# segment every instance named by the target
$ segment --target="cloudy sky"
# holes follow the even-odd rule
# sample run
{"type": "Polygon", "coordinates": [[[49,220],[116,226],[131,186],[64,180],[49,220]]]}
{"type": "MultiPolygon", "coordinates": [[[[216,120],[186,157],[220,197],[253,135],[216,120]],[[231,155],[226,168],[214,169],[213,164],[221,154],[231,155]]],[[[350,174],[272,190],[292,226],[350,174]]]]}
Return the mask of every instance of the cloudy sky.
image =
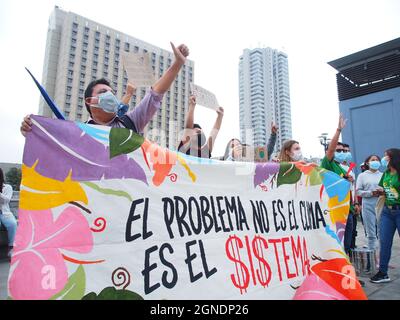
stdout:
{"type": "MultiPolygon", "coordinates": [[[[225,108],[225,116],[213,156],[222,154],[228,139],[239,136],[238,61],[243,49],[264,46],[284,51],[288,54],[292,116],[293,138],[300,142],[305,156],[322,156],[323,150],[317,138],[322,132],[334,133],[338,117],[338,102],[335,76],[336,72],[327,62],[381,43],[400,37],[400,1],[396,0],[239,0],[222,1],[210,0],[166,0],[140,1],[42,0],[38,1],[20,0],[0,0],[0,41],[1,98],[0,105],[1,115],[0,162],[22,162],[24,139],[18,130],[24,115],[38,112],[39,93],[23,67],[27,66],[40,80],[42,75],[48,18],[55,5],[165,49],[169,49],[169,40],[176,44],[185,43],[190,49],[190,59],[195,60],[195,82],[215,93],[219,102],[225,108]]],[[[208,133],[216,117],[216,112],[198,106],[195,115],[196,119],[208,133]]]]}

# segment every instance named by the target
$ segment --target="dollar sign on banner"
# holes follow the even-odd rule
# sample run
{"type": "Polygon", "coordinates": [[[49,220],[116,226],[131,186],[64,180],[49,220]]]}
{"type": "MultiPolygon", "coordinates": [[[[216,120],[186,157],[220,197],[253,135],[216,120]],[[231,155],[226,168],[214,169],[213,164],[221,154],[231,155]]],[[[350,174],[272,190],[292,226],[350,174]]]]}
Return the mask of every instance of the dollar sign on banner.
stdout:
{"type": "Polygon", "coordinates": [[[267,261],[265,260],[263,246],[266,250],[268,248],[268,244],[266,240],[260,236],[257,236],[253,239],[252,243],[253,251],[256,258],[258,259],[259,263],[259,270],[256,271],[258,280],[263,287],[269,286],[268,285],[271,280],[271,269],[267,261]]]}
{"type": "Polygon", "coordinates": [[[245,263],[241,261],[240,253],[239,249],[243,248],[243,242],[236,236],[230,236],[226,244],[226,253],[228,257],[231,261],[235,262],[236,278],[235,274],[231,274],[231,279],[234,286],[240,289],[240,293],[243,294],[243,291],[247,292],[248,287],[250,278],[249,271],[245,263]]]}

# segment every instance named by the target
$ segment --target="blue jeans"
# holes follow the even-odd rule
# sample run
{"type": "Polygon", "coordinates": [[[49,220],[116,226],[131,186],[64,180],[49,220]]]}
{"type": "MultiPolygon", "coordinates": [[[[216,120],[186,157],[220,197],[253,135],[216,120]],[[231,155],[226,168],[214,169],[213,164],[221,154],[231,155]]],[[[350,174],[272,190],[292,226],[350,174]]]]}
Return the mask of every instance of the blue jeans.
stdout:
{"type": "Polygon", "coordinates": [[[390,261],[392,245],[394,236],[396,228],[400,237],[400,210],[392,210],[384,206],[381,214],[379,226],[380,246],[380,265],[379,270],[386,274],[388,270],[389,261],[390,261]]]}
{"type": "Polygon", "coordinates": [[[0,224],[3,224],[7,230],[8,234],[8,240],[9,246],[13,246],[16,232],[17,227],[17,223],[15,218],[13,214],[4,214],[0,212],[0,224]]]}
{"type": "Polygon", "coordinates": [[[345,229],[343,243],[346,254],[348,254],[349,255],[353,240],[354,219],[354,215],[353,212],[350,212],[348,215],[346,224],[345,229]]]}

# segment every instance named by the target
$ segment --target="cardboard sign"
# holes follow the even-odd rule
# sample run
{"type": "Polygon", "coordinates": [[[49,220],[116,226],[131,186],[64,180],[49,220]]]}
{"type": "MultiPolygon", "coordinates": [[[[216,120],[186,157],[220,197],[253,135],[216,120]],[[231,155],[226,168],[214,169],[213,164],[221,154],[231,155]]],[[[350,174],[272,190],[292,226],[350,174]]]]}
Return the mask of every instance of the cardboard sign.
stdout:
{"type": "Polygon", "coordinates": [[[219,106],[219,104],[215,95],[211,92],[199,86],[194,84],[190,84],[191,88],[191,92],[196,96],[196,104],[209,108],[213,110],[218,110],[219,106]]]}
{"type": "Polygon", "coordinates": [[[128,77],[128,81],[136,87],[150,87],[155,83],[155,79],[154,72],[150,63],[150,57],[148,53],[142,54],[135,53],[131,52],[122,52],[122,60],[123,66],[126,72],[128,77]]]}

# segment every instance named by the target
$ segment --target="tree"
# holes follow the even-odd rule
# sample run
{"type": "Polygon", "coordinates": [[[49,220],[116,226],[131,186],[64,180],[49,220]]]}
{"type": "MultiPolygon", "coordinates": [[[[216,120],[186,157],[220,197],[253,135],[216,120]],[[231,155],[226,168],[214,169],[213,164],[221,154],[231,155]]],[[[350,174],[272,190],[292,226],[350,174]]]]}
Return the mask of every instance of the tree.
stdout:
{"type": "Polygon", "coordinates": [[[13,167],[6,173],[6,182],[12,186],[13,190],[18,191],[19,191],[20,187],[21,179],[21,169],[20,169],[13,167]]]}

